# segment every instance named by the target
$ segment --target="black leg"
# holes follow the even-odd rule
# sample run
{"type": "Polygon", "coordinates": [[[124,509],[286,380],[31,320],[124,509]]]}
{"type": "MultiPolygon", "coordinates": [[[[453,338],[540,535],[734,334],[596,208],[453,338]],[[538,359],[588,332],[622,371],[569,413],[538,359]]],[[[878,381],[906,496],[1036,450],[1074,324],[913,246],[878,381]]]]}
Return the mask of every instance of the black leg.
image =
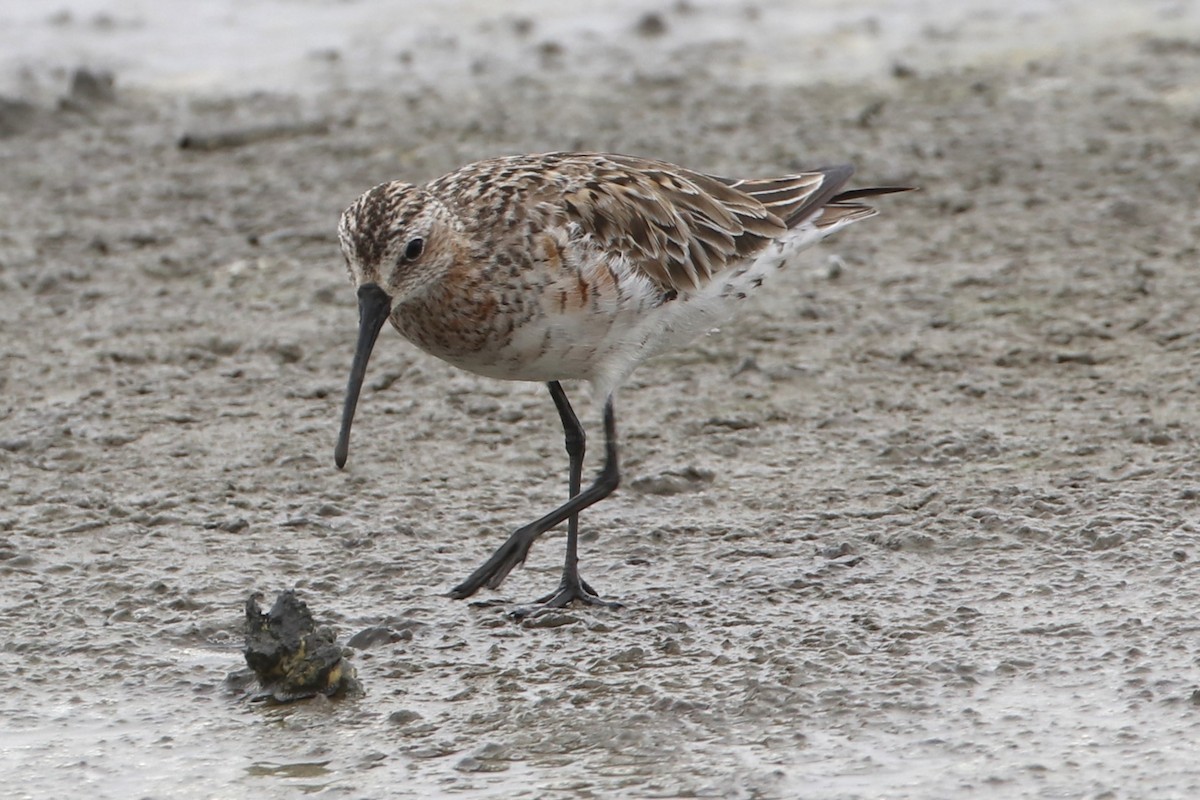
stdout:
{"type": "MultiPolygon", "coordinates": [[[[554,381],[547,384],[549,391],[559,413],[564,431],[565,447],[569,457],[569,500],[581,492],[582,469],[586,447],[586,438],[584,430],[573,410],[565,393],[558,381],[554,381]]],[[[577,573],[577,543],[579,514],[575,513],[568,518],[567,560],[565,570],[574,569],[577,573]]]]}
{"type": "MultiPolygon", "coordinates": [[[[536,603],[545,608],[562,608],[577,600],[589,604],[616,607],[620,604],[600,600],[597,593],[580,577],[578,569],[578,512],[569,518],[565,560],[561,582],[555,591],[538,599],[536,603]]],[[[569,486],[569,497],[573,498],[580,493],[583,462],[586,445],[585,434],[560,384],[556,381],[548,384],[551,395],[559,412],[564,430],[566,448],[570,461],[569,486]]],[[[519,610],[513,613],[523,617],[530,610],[519,610]]]]}
{"type": "Polygon", "coordinates": [[[552,512],[512,533],[507,541],[483,564],[465,580],[450,591],[451,596],[459,599],[471,596],[482,587],[497,588],[514,568],[523,563],[534,541],[544,533],[565,520],[569,521],[567,558],[559,591],[547,598],[548,604],[557,601],[569,584],[580,590],[580,597],[567,597],[560,605],[565,605],[573,599],[580,599],[586,602],[596,600],[596,594],[577,575],[577,516],[579,512],[611,494],[619,485],[619,471],[616,432],[612,397],[606,402],[604,412],[605,446],[606,453],[604,466],[592,485],[580,492],[585,441],[582,429],[559,383],[549,383],[551,393],[562,418],[567,447],[571,462],[570,499],[552,512]]]}

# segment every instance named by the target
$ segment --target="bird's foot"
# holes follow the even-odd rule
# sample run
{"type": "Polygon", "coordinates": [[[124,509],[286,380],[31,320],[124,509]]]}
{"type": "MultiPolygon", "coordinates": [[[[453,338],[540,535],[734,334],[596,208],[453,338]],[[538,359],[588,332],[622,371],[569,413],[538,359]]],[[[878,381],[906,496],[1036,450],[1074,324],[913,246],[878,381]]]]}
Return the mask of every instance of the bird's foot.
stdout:
{"type": "Polygon", "coordinates": [[[449,596],[458,599],[464,599],[474,594],[483,587],[497,588],[514,568],[523,564],[537,535],[528,535],[528,527],[517,530],[511,535],[508,540],[495,551],[492,556],[463,581],[448,592],[449,596]]]}
{"type": "Polygon", "coordinates": [[[564,576],[559,587],[553,592],[534,601],[536,605],[514,609],[509,615],[515,619],[522,619],[555,609],[567,608],[575,603],[612,609],[618,609],[624,607],[618,602],[601,599],[588,583],[577,576],[564,576]]]}

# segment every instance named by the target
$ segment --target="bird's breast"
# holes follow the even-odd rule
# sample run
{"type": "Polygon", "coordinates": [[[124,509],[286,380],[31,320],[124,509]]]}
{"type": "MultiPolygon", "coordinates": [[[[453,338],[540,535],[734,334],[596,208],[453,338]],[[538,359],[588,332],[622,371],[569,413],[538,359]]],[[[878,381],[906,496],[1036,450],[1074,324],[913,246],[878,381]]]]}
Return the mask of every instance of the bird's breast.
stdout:
{"type": "Polygon", "coordinates": [[[550,235],[535,237],[527,251],[531,257],[524,263],[500,256],[486,264],[467,265],[451,272],[421,296],[395,306],[391,321],[401,334],[425,351],[468,371],[500,379],[537,381],[591,379],[619,352],[629,359],[630,337],[663,302],[664,291],[613,258],[574,253],[550,235]]]}

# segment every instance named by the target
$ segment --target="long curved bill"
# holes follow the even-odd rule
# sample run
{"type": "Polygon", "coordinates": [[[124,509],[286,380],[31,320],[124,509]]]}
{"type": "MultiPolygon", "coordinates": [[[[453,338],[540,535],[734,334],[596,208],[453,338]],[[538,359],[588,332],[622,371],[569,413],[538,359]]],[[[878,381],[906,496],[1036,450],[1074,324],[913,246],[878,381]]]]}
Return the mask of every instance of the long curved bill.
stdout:
{"type": "Polygon", "coordinates": [[[379,333],[390,316],[391,299],[377,284],[369,283],[359,287],[358,292],[360,317],[358,338],[346,394],[341,427],[335,451],[335,463],[339,469],[343,468],[347,460],[351,427],[370,355],[379,333]]]}

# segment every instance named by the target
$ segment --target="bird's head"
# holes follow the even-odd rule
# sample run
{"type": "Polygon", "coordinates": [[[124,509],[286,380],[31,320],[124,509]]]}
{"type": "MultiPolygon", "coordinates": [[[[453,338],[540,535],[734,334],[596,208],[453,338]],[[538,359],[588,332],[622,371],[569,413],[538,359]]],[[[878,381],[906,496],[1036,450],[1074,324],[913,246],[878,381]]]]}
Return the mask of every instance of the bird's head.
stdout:
{"type": "Polygon", "coordinates": [[[402,182],[380,184],[366,192],[342,213],[338,230],[341,247],[353,283],[359,288],[374,284],[396,305],[420,294],[454,265],[457,250],[453,216],[447,208],[425,189],[402,182]]]}
{"type": "Polygon", "coordinates": [[[376,186],[359,197],[341,216],[338,232],[342,250],[352,281],[357,288],[359,307],[359,334],[344,406],[342,425],[335,454],[338,467],[344,466],[348,453],[349,433],[369,357],[380,330],[398,306],[419,296],[446,275],[456,261],[456,233],[451,212],[425,189],[405,183],[393,182],[376,186]]]}

